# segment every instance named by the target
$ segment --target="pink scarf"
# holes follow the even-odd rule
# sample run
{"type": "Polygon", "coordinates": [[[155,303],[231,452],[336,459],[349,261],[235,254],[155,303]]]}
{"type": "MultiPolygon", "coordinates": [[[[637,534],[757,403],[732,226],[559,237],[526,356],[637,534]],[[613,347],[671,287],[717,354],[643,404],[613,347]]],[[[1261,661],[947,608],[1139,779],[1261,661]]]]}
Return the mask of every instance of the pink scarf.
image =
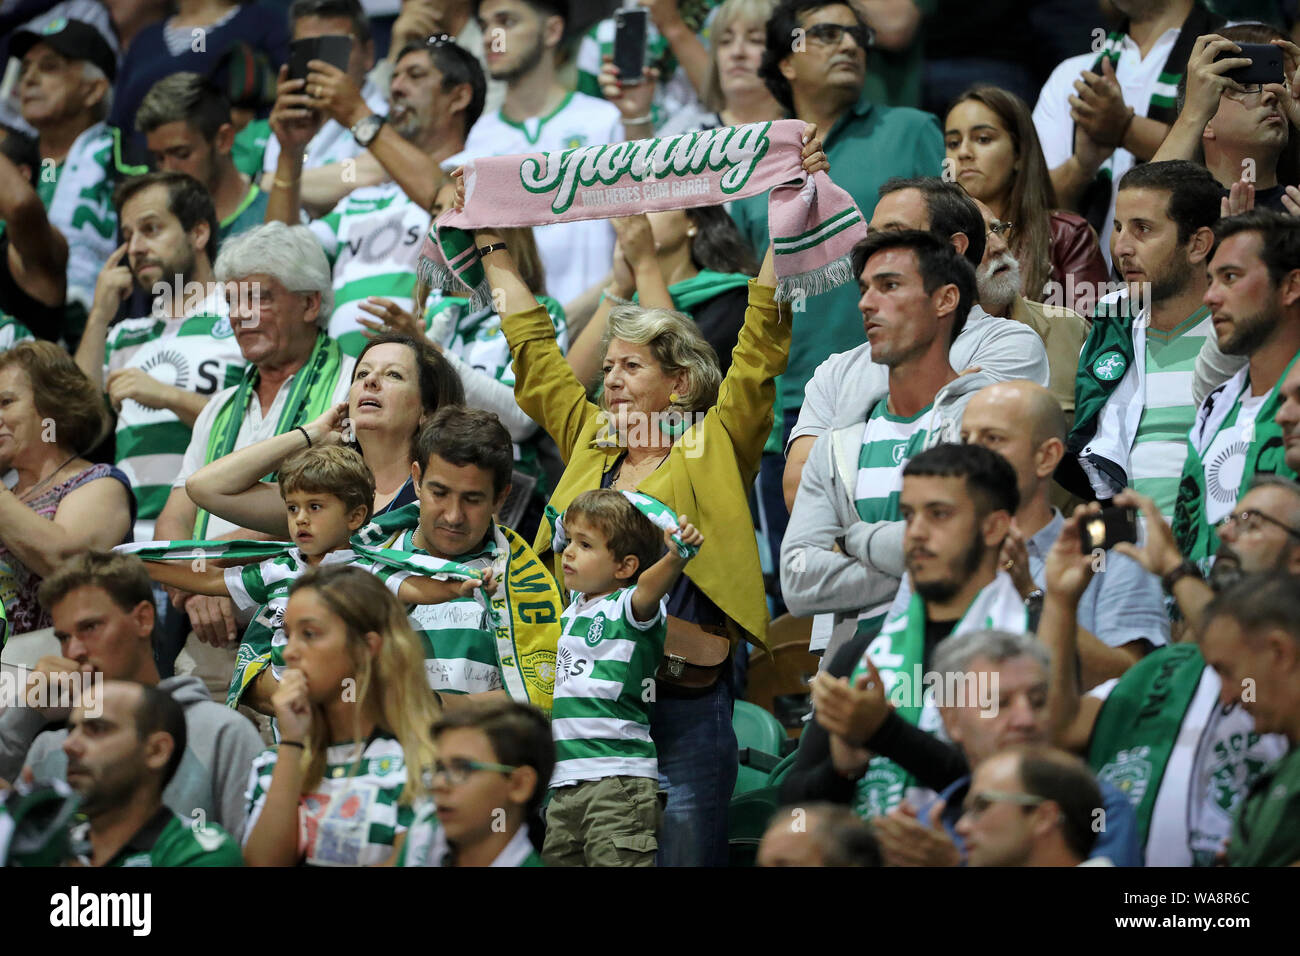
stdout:
{"type": "Polygon", "coordinates": [[[433,224],[420,252],[419,277],[441,289],[463,285],[472,292],[473,308],[487,308],[492,300],[471,232],[479,228],[540,225],[711,205],[769,192],[769,232],[773,239],[778,301],[788,301],[819,294],[854,279],[850,263],[851,248],[866,235],[866,225],[852,198],[822,171],[809,176],[801,168],[803,121],[784,120],[688,133],[663,138],[579,147],[554,152],[485,158],[466,163],[464,170],[466,200],[463,211],[447,210],[433,224]]]}

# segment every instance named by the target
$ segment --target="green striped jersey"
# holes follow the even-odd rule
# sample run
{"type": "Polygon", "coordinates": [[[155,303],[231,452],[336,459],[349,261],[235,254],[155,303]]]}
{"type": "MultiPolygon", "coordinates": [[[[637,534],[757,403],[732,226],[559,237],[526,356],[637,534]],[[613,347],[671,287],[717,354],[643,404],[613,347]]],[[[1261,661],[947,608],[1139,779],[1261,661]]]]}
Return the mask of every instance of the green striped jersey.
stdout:
{"type": "MultiPolygon", "coordinates": [[[[245,664],[269,653],[272,673],[277,681],[281,679],[284,668],[283,652],[287,641],[284,625],[290,589],[294,581],[310,568],[306,557],[299,548],[293,548],[289,553],[258,563],[228,568],[224,571],[225,584],[236,607],[243,611],[256,610],[244,633],[236,664],[245,664]]],[[[403,581],[412,576],[410,572],[378,564],[344,547],[323,555],[320,565],[350,564],[377,575],[395,595],[403,581]]],[[[241,682],[238,665],[230,691],[234,694],[241,682]]]]}
{"type": "MultiPolygon", "coordinates": [[[[410,605],[410,622],[420,639],[424,650],[426,674],[430,687],[441,694],[460,694],[481,693],[504,688],[495,635],[486,607],[476,595],[433,604],[410,605]]],[[[457,562],[478,570],[485,570],[492,565],[496,552],[494,546],[456,557],[457,562]]],[[[401,536],[401,544],[392,546],[407,553],[428,554],[413,544],[415,529],[409,529],[401,536]]]]}
{"type": "MultiPolygon", "coordinates": [[[[245,865],[239,845],[224,829],[212,822],[197,826],[197,821],[186,821],[164,806],[120,851],[104,865],[110,867],[236,867],[245,865]]],[[[74,844],[89,840],[89,822],[78,826],[73,832],[74,844]]],[[[90,856],[80,856],[81,864],[91,866],[90,856]]]]}
{"type": "Polygon", "coordinates": [[[615,776],[658,777],[656,749],[650,735],[650,703],[655,675],[663,656],[666,633],[666,608],[661,600],[657,615],[645,622],[635,620],[630,601],[635,588],[623,588],[591,600],[577,592],[561,617],[562,634],[558,642],[551,728],[556,746],[556,764],[550,786],[557,787],[615,776]]]}
{"type": "MultiPolygon", "coordinates": [[[[434,293],[425,316],[428,337],[472,367],[489,375],[499,382],[513,388],[515,377],[509,346],[501,330],[500,316],[490,307],[471,312],[466,298],[434,293]]],[[[531,439],[522,445],[518,443],[513,444],[516,468],[540,481],[535,493],[545,497],[548,490],[537,453],[535,440],[531,439]]],[[[567,353],[569,346],[565,313],[562,305],[554,299],[544,295],[537,297],[550,316],[555,327],[557,343],[562,353],[567,353]]],[[[545,437],[540,428],[535,438],[545,437]]]]}
{"type": "MultiPolygon", "coordinates": [[[[854,493],[855,505],[859,518],[866,523],[901,520],[899,502],[903,478],[903,469],[909,459],[924,448],[933,406],[933,402],[911,417],[899,417],[888,412],[887,398],[876,402],[868,416],[864,432],[854,493]]],[[[892,599],[862,610],[859,616],[857,633],[879,629],[892,603],[892,599]]]]}
{"type": "MultiPolygon", "coordinates": [[[[398,804],[407,778],[402,746],[392,737],[376,731],[358,759],[354,742],[328,746],[324,776],[313,792],[299,796],[299,854],[309,866],[361,866],[387,863],[397,836],[408,828],[414,815],[410,806],[398,804]]],[[[266,750],[253,761],[246,798],[249,808],[244,834],[245,845],[254,830],[267,798],[278,752],[275,748],[266,750]]],[[[289,748],[286,759],[299,759],[301,749],[289,748]]]]}
{"type": "Polygon", "coordinates": [[[328,333],[337,340],[345,354],[356,357],[368,342],[357,318],[374,318],[359,308],[368,296],[389,297],[408,310],[412,307],[419,250],[430,223],[429,213],[410,199],[395,182],[357,189],[339,202],[329,214],[309,224],[332,263],[334,302],[328,333]]]}
{"type": "Polygon", "coordinates": [[[1197,409],[1192,387],[1196,359],[1208,336],[1215,335],[1209,308],[1202,308],[1172,330],[1163,332],[1148,325],[1146,331],[1144,406],[1135,436],[1129,464],[1130,485],[1137,491],[1151,497],[1167,520],[1172,518],[1186,455],[1188,434],[1194,422],[1197,409]]]}
{"type": "Polygon", "coordinates": [[[34,335],[25,325],[7,313],[0,311],[0,352],[7,351],[19,342],[24,341],[34,340],[34,335]]]}
{"type": "MultiPolygon", "coordinates": [[[[239,383],[246,365],[233,332],[223,294],[211,294],[194,315],[172,319],[150,316],[125,320],[110,328],[105,347],[105,383],[112,372],[129,368],[140,369],[164,384],[209,396],[239,383]]],[[[129,398],[123,402],[116,424],[116,459],[118,467],[128,476],[136,495],[139,518],[151,521],[159,515],[181,470],[183,457],[191,438],[191,428],[166,408],[150,409],[129,398]]]]}
{"type": "MultiPolygon", "coordinates": [[[[422,798],[415,807],[413,819],[395,865],[403,867],[451,866],[452,849],[436,815],[436,806],[432,800],[422,798]]],[[[523,823],[489,866],[496,867],[544,867],[542,859],[530,842],[528,825],[523,823]]]]}

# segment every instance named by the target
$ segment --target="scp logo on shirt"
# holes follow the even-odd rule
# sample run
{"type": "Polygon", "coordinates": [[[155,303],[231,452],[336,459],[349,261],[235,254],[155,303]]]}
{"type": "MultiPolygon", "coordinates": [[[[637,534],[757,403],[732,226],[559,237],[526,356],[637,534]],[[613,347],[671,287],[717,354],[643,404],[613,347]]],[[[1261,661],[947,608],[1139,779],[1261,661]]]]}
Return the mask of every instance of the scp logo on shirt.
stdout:
{"type": "Polygon", "coordinates": [[[596,616],[591,622],[585,638],[587,645],[593,647],[600,643],[603,637],[603,633],[605,618],[602,616],[596,616]]]}

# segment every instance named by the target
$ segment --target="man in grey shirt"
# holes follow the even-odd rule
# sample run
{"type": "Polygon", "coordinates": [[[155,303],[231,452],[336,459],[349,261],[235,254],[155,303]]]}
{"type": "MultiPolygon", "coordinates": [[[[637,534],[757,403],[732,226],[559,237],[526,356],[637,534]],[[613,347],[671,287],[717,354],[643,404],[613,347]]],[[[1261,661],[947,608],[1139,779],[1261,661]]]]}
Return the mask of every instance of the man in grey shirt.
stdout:
{"type": "MultiPolygon", "coordinates": [[[[57,688],[73,679],[127,680],[155,687],[170,694],[184,708],[188,741],[181,763],[162,796],[166,805],[186,821],[204,825],[216,822],[237,840],[242,836],[245,818],[245,795],[252,761],[265,747],[252,723],[237,712],[212,700],[202,680],[193,676],[160,680],[152,651],[155,611],[151,582],[142,562],[133,556],[87,552],[72,558],[44,580],[38,594],[42,605],[50,611],[62,654],[40,658],[28,682],[57,688]]],[[[68,732],[64,724],[71,707],[14,706],[0,714],[0,778],[13,781],[20,772],[36,785],[66,779],[67,759],[62,747],[68,732]]],[[[46,699],[45,704],[70,703],[46,699]]]]}

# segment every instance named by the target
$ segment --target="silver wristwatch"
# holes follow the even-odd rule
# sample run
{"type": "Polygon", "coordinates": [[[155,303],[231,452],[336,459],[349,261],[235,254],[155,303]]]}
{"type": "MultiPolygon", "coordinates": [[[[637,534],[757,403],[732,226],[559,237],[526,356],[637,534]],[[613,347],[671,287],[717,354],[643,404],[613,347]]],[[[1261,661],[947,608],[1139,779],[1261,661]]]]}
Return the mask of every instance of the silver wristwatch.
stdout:
{"type": "Polygon", "coordinates": [[[356,142],[363,148],[368,148],[382,126],[386,121],[386,116],[372,113],[359,121],[350,128],[356,142]]]}

